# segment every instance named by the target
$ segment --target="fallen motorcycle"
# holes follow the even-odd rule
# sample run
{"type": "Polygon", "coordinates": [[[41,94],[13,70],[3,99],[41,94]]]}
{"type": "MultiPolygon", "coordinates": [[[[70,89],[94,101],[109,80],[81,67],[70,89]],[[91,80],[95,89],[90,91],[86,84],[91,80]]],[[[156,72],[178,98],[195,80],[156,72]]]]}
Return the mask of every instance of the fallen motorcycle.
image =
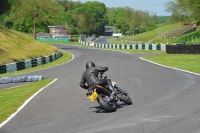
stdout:
{"type": "MultiPolygon", "coordinates": [[[[111,80],[113,87],[114,85],[114,90],[116,93],[113,99],[114,100],[109,100],[110,94],[111,96],[112,91],[107,85],[105,86],[96,85],[92,86],[89,88],[88,89],[88,93],[86,94],[89,99],[93,102],[97,100],[97,101],[102,108],[107,111],[111,112],[116,111],[117,107],[116,108],[116,103],[119,101],[121,101],[129,105],[133,104],[131,99],[128,95],[128,93],[121,89],[122,88],[117,87],[116,82],[115,82],[111,80]]],[[[108,77],[106,76],[103,77],[102,74],[100,77],[105,79],[106,78],[108,77]]]]}

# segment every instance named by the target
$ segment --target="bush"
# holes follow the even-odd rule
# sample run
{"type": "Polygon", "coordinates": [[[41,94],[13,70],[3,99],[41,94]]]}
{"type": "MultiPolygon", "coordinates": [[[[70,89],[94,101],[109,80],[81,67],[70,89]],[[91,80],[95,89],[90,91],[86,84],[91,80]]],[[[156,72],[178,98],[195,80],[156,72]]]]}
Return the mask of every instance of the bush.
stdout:
{"type": "Polygon", "coordinates": [[[71,42],[78,42],[79,38],[79,36],[77,35],[72,35],[70,41],[71,42]]]}

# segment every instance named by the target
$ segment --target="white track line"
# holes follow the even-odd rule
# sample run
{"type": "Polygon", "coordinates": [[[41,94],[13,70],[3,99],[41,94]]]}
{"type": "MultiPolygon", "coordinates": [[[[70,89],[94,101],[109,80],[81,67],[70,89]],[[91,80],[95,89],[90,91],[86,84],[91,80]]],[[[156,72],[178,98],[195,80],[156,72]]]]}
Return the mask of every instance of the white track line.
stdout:
{"type": "Polygon", "coordinates": [[[23,105],[19,107],[15,113],[11,114],[11,116],[7,118],[4,122],[0,124],[0,129],[2,127],[8,122],[20,111],[31,101],[34,97],[47,87],[54,83],[57,79],[56,79],[44,87],[42,88],[33,95],[23,103],[23,105]]]}
{"type": "Polygon", "coordinates": [[[143,57],[138,57],[141,59],[148,62],[158,65],[164,67],[173,69],[185,72],[196,75],[200,76],[200,74],[192,72],[185,70],[180,69],[168,66],[167,66],[157,63],[141,58],[143,57]]]}

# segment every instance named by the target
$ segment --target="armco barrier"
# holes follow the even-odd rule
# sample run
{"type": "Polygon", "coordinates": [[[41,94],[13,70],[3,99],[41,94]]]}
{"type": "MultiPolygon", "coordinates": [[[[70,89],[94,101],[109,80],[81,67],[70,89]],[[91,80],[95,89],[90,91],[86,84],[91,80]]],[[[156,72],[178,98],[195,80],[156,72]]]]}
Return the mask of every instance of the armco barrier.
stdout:
{"type": "Polygon", "coordinates": [[[31,60],[25,60],[25,69],[30,68],[32,67],[32,63],[31,60]]]}
{"type": "Polygon", "coordinates": [[[32,59],[31,61],[32,67],[38,66],[37,65],[37,59],[32,59]]]}
{"type": "Polygon", "coordinates": [[[42,65],[42,61],[41,58],[36,58],[37,62],[37,66],[42,65]]]}
{"type": "Polygon", "coordinates": [[[49,58],[49,62],[52,62],[53,60],[52,55],[50,55],[49,58]]]}
{"type": "MultiPolygon", "coordinates": [[[[142,44],[137,42],[134,44],[94,44],[94,47],[101,48],[106,48],[121,49],[126,49],[141,50],[155,50],[166,51],[166,44],[142,44]]],[[[84,45],[89,46],[89,43],[87,43],[83,41],[78,41],[84,45]]]]}
{"type": "Polygon", "coordinates": [[[0,65],[0,73],[5,73],[6,71],[6,65],[0,65]]]}
{"type": "Polygon", "coordinates": [[[42,66],[44,64],[46,64],[46,58],[44,57],[41,58],[42,62],[42,66]]]}
{"type": "Polygon", "coordinates": [[[45,56],[46,64],[50,62],[49,60],[49,56],[45,56]]]}
{"type": "Polygon", "coordinates": [[[25,63],[23,62],[18,62],[16,63],[17,69],[17,71],[25,69],[25,63]]]}
{"type": "Polygon", "coordinates": [[[6,72],[10,72],[17,71],[17,67],[16,63],[9,63],[11,64],[6,64],[6,72]]]}
{"type": "Polygon", "coordinates": [[[0,66],[0,74],[5,73],[14,72],[12,71],[17,71],[29,68],[34,67],[41,65],[46,64],[55,60],[61,57],[62,55],[62,51],[60,51],[56,53],[48,56],[43,57],[30,60],[26,60],[21,62],[17,62],[1,65],[0,66]]]}

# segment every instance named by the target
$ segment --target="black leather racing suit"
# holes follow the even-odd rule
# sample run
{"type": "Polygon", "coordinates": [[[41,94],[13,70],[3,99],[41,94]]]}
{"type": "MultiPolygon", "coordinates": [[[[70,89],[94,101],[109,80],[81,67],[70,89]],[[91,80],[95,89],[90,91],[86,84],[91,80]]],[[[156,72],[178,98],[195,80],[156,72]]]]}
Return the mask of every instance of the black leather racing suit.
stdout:
{"type": "Polygon", "coordinates": [[[102,86],[107,85],[112,87],[111,80],[109,79],[99,79],[98,76],[99,72],[104,72],[108,70],[108,67],[102,67],[94,66],[96,67],[91,67],[87,69],[86,70],[82,75],[80,85],[79,83],[80,87],[81,87],[85,89],[87,89],[92,86],[95,85],[100,85],[102,86]],[[85,84],[86,82],[87,84],[87,85],[85,84]]]}

